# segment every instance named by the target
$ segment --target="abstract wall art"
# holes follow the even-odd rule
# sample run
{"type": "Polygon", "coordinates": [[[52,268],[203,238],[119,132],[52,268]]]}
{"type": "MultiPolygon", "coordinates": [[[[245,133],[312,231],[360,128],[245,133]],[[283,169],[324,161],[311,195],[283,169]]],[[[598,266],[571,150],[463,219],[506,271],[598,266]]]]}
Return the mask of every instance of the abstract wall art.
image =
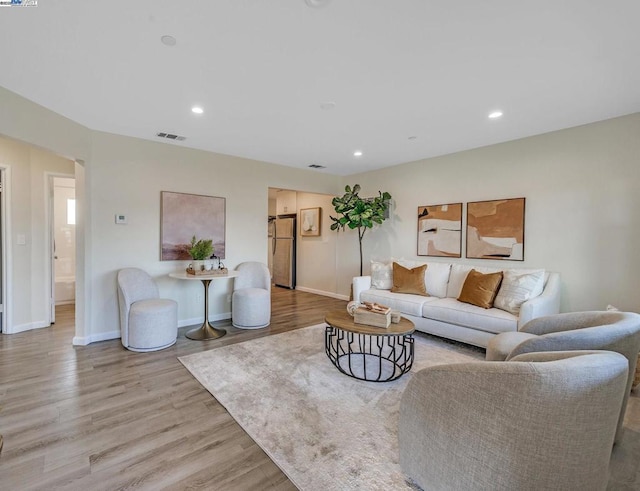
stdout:
{"type": "Polygon", "coordinates": [[[314,208],[300,209],[300,233],[302,237],[321,236],[321,208],[318,207],[314,208]]]}
{"type": "Polygon", "coordinates": [[[454,204],[432,205],[418,207],[418,225],[417,256],[461,257],[462,227],[462,203],[452,203],[454,204]]]}
{"type": "Polygon", "coordinates": [[[188,252],[191,239],[194,235],[199,239],[212,239],[214,247],[214,256],[225,259],[225,215],[226,199],[221,197],[162,191],[161,196],[161,261],[190,259],[188,252]]]}
{"type": "Polygon", "coordinates": [[[507,199],[467,203],[467,237],[466,254],[467,258],[512,260],[524,261],[524,231],[525,209],[525,198],[507,199]]]}

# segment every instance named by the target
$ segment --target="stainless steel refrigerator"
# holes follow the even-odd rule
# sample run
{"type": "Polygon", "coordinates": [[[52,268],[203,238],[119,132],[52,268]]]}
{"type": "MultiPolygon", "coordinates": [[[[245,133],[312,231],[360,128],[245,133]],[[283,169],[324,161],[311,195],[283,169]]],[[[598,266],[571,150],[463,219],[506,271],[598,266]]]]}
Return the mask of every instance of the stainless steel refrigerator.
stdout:
{"type": "Polygon", "coordinates": [[[273,284],[291,289],[295,288],[296,274],[296,214],[290,215],[279,215],[275,221],[275,232],[273,238],[273,245],[272,249],[273,259],[273,284]]]}

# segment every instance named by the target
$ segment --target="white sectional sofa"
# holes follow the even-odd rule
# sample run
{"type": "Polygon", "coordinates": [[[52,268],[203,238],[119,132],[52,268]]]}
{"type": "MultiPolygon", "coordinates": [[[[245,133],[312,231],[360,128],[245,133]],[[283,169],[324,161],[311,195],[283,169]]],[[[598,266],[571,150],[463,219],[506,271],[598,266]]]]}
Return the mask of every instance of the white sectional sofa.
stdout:
{"type": "MultiPolygon", "coordinates": [[[[397,260],[403,267],[412,268],[416,265],[427,264],[427,268],[424,276],[426,289],[429,296],[391,292],[388,283],[384,278],[388,271],[383,271],[381,280],[379,263],[372,262],[373,285],[371,276],[362,276],[353,278],[353,299],[357,302],[375,302],[399,311],[407,318],[414,322],[416,330],[486,348],[490,338],[501,332],[517,331],[519,327],[534,318],[558,313],[560,308],[560,277],[558,273],[514,268],[489,268],[457,263],[425,262],[406,261],[397,260]],[[517,278],[534,271],[538,272],[539,284],[528,296],[525,292],[524,298],[528,298],[516,307],[505,310],[494,307],[488,309],[457,301],[468,273],[473,269],[482,273],[504,272],[505,277],[517,278]]],[[[501,288],[506,286],[507,282],[503,281],[501,288]]]]}

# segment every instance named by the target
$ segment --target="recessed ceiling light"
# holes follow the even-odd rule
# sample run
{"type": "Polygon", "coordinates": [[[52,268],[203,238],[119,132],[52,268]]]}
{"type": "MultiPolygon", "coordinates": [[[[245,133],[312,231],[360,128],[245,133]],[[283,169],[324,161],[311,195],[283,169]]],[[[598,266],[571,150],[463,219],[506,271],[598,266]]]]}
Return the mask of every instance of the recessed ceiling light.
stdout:
{"type": "Polygon", "coordinates": [[[168,35],[165,35],[161,36],[161,41],[164,45],[169,46],[175,46],[177,41],[175,40],[177,39],[172,36],[168,35]]]}
{"type": "Polygon", "coordinates": [[[204,112],[202,108],[198,106],[195,106],[191,109],[193,113],[198,114],[203,114],[203,112],[204,112]]]}
{"type": "Polygon", "coordinates": [[[503,115],[502,111],[497,110],[490,113],[488,116],[491,119],[496,119],[502,117],[503,115]]]}
{"type": "Polygon", "coordinates": [[[322,102],[320,105],[321,109],[324,110],[331,110],[335,108],[336,107],[336,103],[334,102],[322,102]]]}
{"type": "Polygon", "coordinates": [[[355,151],[354,151],[353,155],[356,157],[359,157],[363,155],[363,152],[359,150],[355,151]]]}
{"type": "Polygon", "coordinates": [[[324,7],[328,4],[329,4],[331,0],[305,0],[305,2],[309,7],[316,8],[320,8],[324,7]]]}

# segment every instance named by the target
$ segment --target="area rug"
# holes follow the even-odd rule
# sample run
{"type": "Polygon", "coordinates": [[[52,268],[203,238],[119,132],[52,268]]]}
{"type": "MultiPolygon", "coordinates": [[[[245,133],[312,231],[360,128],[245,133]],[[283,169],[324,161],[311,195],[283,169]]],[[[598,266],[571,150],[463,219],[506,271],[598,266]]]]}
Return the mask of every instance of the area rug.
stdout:
{"type": "Polygon", "coordinates": [[[415,360],[411,372],[392,382],[380,383],[359,381],[341,373],[331,364],[324,351],[324,324],[227,346],[178,358],[192,375],[221,403],[239,424],[301,490],[393,490],[414,489],[402,472],[398,462],[397,431],[400,397],[412,374],[421,369],[433,365],[481,360],[485,353],[481,350],[419,334],[415,338],[415,360]]]}

